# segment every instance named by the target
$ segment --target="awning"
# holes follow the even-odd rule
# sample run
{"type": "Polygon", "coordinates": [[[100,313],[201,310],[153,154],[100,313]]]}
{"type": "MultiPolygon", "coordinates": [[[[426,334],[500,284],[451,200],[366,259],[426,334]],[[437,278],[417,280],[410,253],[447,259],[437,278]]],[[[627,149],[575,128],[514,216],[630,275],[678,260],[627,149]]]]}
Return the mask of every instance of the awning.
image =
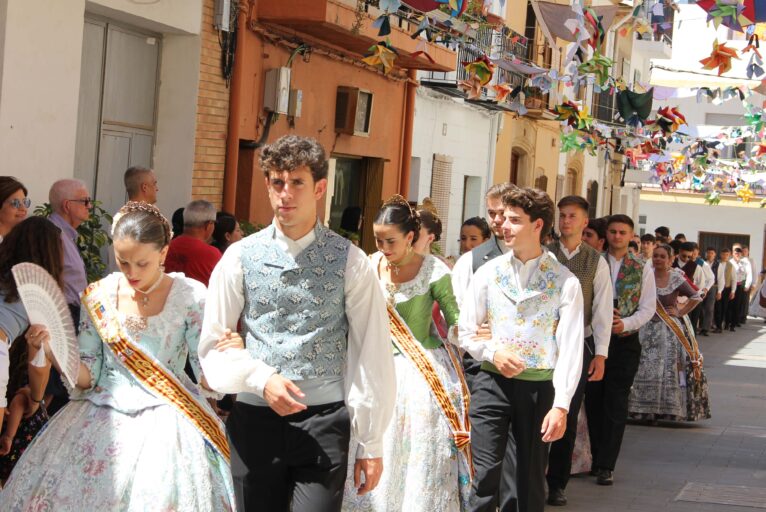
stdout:
{"type": "Polygon", "coordinates": [[[685,69],[683,65],[663,64],[656,63],[652,61],[650,74],[651,72],[650,85],[681,88],[703,87],[716,88],[739,87],[743,86],[752,89],[757,87],[761,84],[761,80],[748,80],[742,71],[742,76],[718,76],[715,72],[709,73],[701,69],[701,66],[694,69],[685,69]]]}
{"type": "MultiPolygon", "coordinates": [[[[541,26],[542,30],[552,47],[557,47],[556,38],[571,42],[576,42],[577,38],[566,25],[566,21],[577,18],[571,5],[561,4],[536,0],[531,0],[531,4],[535,12],[537,19],[541,26]]],[[[602,17],[601,23],[605,31],[608,31],[612,24],[619,8],[618,4],[607,6],[591,7],[598,17],[602,17]]]]}

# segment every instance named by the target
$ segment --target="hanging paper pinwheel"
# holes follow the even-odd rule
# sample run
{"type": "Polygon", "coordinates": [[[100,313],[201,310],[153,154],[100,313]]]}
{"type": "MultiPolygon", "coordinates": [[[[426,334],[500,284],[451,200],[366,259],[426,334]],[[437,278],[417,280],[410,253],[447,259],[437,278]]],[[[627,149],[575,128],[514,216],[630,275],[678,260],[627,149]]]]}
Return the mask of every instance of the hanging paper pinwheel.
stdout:
{"type": "Polygon", "coordinates": [[[720,196],[720,192],[713,190],[715,191],[708,192],[705,196],[705,197],[704,201],[709,205],[717,205],[719,204],[721,200],[720,196]]]}
{"type": "Polygon", "coordinates": [[[597,82],[600,86],[604,86],[609,78],[609,69],[613,66],[614,62],[613,60],[597,52],[596,51],[591,59],[579,65],[577,68],[580,73],[587,74],[592,73],[596,76],[597,82]]]}
{"type": "Polygon", "coordinates": [[[637,93],[627,89],[618,91],[616,101],[618,113],[628,126],[638,127],[644,124],[652,109],[653,93],[654,89],[652,88],[644,93],[637,93]]]}
{"type": "Polygon", "coordinates": [[[548,92],[552,89],[553,85],[553,80],[548,73],[543,73],[530,78],[530,86],[538,88],[544,93],[548,92]]]}
{"type": "Polygon", "coordinates": [[[395,49],[391,44],[389,40],[379,42],[368,49],[369,55],[362,59],[362,61],[369,65],[379,67],[387,74],[393,69],[396,58],[398,54],[395,49]]]}
{"type": "Polygon", "coordinates": [[[458,17],[464,13],[467,9],[469,5],[469,0],[436,0],[438,4],[447,5],[450,9],[450,15],[454,17],[458,17]]]}
{"type": "Polygon", "coordinates": [[[716,27],[722,24],[734,30],[742,32],[746,26],[759,22],[766,21],[766,12],[761,4],[760,0],[697,0],[696,4],[708,13],[708,22],[712,21],[716,27]]]}
{"type": "Polygon", "coordinates": [[[575,131],[566,132],[562,131],[560,134],[560,153],[567,153],[574,150],[578,151],[582,149],[577,139],[577,132],[575,131]]]}
{"type": "Polygon", "coordinates": [[[710,56],[699,61],[703,64],[703,69],[710,70],[718,69],[718,76],[729,71],[732,67],[731,62],[732,59],[739,59],[736,49],[726,47],[726,43],[719,43],[717,39],[713,42],[713,48],[710,56]]]}
{"type": "Polygon", "coordinates": [[[746,183],[736,189],[736,196],[745,203],[749,203],[755,196],[755,194],[750,188],[750,183],[746,183]]]}
{"type": "Polygon", "coordinates": [[[656,119],[652,123],[666,136],[677,131],[679,127],[686,124],[686,119],[677,108],[665,107],[658,110],[656,119]]]}
{"type": "Polygon", "coordinates": [[[761,141],[753,148],[752,153],[753,153],[755,158],[759,158],[765,155],[766,155],[766,141],[761,141]]]}
{"type": "Polygon", "coordinates": [[[756,34],[752,34],[748,40],[748,45],[744,48],[743,48],[741,53],[743,54],[747,53],[751,51],[760,58],[762,58],[759,48],[759,36],[756,34]]]}
{"type": "Polygon", "coordinates": [[[514,90],[510,84],[505,83],[501,84],[493,85],[492,88],[496,93],[495,100],[499,103],[504,102],[508,96],[514,90]]]}
{"type": "Polygon", "coordinates": [[[479,78],[482,86],[487,85],[491,80],[494,72],[495,66],[485,54],[473,61],[466,61],[462,62],[464,68],[469,75],[469,76],[473,75],[479,78]]]}
{"type": "Polygon", "coordinates": [[[475,74],[471,74],[467,79],[459,82],[458,87],[462,90],[467,93],[467,99],[471,100],[475,100],[480,98],[482,93],[482,85],[481,81],[475,74]]]}
{"type": "Polygon", "coordinates": [[[679,171],[685,168],[687,159],[686,155],[679,153],[675,153],[671,155],[671,165],[675,170],[679,171]]]}
{"type": "Polygon", "coordinates": [[[748,124],[752,127],[755,132],[759,132],[763,129],[764,125],[763,112],[754,112],[750,110],[743,115],[748,124]]]}
{"type": "Polygon", "coordinates": [[[590,7],[583,10],[583,19],[590,25],[591,35],[587,43],[597,52],[603,43],[606,33],[602,24],[602,17],[599,17],[590,7]]]}

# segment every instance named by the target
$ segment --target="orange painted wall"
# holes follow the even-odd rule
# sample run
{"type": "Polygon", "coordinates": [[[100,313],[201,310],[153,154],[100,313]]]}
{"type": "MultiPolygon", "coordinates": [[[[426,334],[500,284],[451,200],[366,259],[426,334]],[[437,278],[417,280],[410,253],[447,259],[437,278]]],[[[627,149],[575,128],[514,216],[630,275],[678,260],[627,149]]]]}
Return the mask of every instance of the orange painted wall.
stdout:
{"type": "MultiPolygon", "coordinates": [[[[294,127],[289,126],[286,116],[281,116],[271,128],[267,143],[287,134],[315,137],[323,145],[328,154],[372,157],[386,159],[382,199],[396,193],[399,184],[406,82],[392,80],[365,68],[313,52],[307,62],[297,55],[292,64],[291,88],[303,90],[302,116],[295,119],[294,127]],[[370,137],[339,135],[334,132],[335,99],[337,87],[342,85],[358,87],[374,93],[370,137]]],[[[286,65],[290,55],[290,49],[264,41],[260,35],[248,30],[243,48],[238,48],[237,65],[243,65],[244,85],[242,89],[240,125],[240,139],[256,140],[260,138],[267,112],[262,110],[264,71],[286,65]]],[[[257,153],[253,154],[252,150],[240,149],[237,198],[237,214],[254,222],[269,223],[272,216],[265,191],[263,176],[257,164],[257,153]]]]}

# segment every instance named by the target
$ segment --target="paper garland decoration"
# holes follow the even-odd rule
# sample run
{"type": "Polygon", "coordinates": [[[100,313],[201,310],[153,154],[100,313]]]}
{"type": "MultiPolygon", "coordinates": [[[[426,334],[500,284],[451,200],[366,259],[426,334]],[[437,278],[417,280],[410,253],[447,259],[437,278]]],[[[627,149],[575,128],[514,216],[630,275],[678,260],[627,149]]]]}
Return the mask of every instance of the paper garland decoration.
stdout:
{"type": "Polygon", "coordinates": [[[739,59],[736,49],[727,47],[725,43],[719,43],[717,39],[713,42],[713,48],[709,57],[699,60],[703,65],[703,69],[710,70],[718,69],[718,77],[729,71],[732,67],[731,62],[732,59],[739,59]]]}
{"type": "Polygon", "coordinates": [[[398,55],[395,49],[391,44],[389,40],[379,42],[368,49],[369,55],[362,59],[363,62],[369,65],[382,68],[383,72],[387,75],[393,69],[395,61],[398,55]]]}

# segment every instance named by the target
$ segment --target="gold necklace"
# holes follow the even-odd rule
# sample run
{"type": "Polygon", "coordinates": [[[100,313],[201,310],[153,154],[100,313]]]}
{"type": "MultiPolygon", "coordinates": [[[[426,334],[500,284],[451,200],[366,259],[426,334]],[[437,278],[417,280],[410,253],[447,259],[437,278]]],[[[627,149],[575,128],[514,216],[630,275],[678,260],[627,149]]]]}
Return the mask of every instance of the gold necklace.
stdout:
{"type": "Polygon", "coordinates": [[[133,289],[143,295],[141,299],[141,303],[140,303],[143,307],[147,307],[149,302],[149,295],[158,288],[164,276],[164,272],[161,272],[159,277],[146,291],[135,288],[133,289]]]}
{"type": "Polygon", "coordinates": [[[400,272],[401,267],[407,265],[414,257],[415,253],[410,246],[408,253],[400,262],[396,263],[386,260],[386,270],[395,275],[398,276],[400,272]]]}

